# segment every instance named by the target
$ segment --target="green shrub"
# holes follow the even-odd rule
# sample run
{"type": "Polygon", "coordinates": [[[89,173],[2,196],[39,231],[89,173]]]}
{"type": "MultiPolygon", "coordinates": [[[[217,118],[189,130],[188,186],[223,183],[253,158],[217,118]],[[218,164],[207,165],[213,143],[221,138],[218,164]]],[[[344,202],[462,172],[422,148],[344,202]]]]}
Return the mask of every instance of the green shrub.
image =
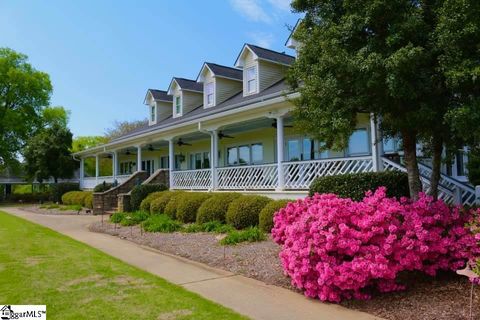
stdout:
{"type": "Polygon", "coordinates": [[[120,222],[121,225],[126,226],[131,226],[139,224],[147,219],[151,216],[147,213],[142,211],[136,211],[136,212],[125,214],[121,221],[120,222]]]}
{"type": "Polygon", "coordinates": [[[273,216],[276,212],[282,208],[283,208],[292,200],[287,200],[281,199],[283,200],[279,200],[273,201],[269,203],[260,211],[259,218],[259,228],[265,232],[270,233],[272,228],[273,228],[273,216]]]}
{"type": "Polygon", "coordinates": [[[185,232],[190,233],[204,232],[221,233],[227,233],[235,229],[231,225],[223,224],[222,222],[218,221],[212,221],[205,223],[201,224],[197,224],[197,223],[187,225],[184,229],[185,232]]]}
{"type": "Polygon", "coordinates": [[[379,186],[385,186],[387,189],[387,196],[392,197],[398,197],[409,196],[408,181],[407,174],[399,171],[386,171],[382,172],[369,172],[330,176],[318,177],[311,184],[309,192],[311,196],[315,193],[334,193],[341,197],[348,198],[358,201],[364,198],[365,192],[369,190],[375,191],[379,186]]]}
{"type": "Polygon", "coordinates": [[[172,220],[171,218],[163,214],[158,215],[152,215],[146,220],[142,224],[145,231],[152,232],[159,232],[168,233],[178,231],[182,229],[182,225],[180,222],[172,220]]]}
{"type": "Polygon", "coordinates": [[[467,173],[470,183],[475,186],[480,184],[480,147],[474,147],[476,148],[472,148],[472,149],[468,155],[467,169],[467,173]]]}
{"type": "Polygon", "coordinates": [[[62,195],[62,203],[66,205],[77,205],[84,206],[86,205],[86,201],[90,201],[89,198],[92,194],[91,192],[85,191],[71,191],[62,195]]]}
{"type": "Polygon", "coordinates": [[[150,206],[150,213],[153,214],[164,214],[165,208],[168,203],[175,194],[180,193],[177,191],[164,191],[160,197],[152,200],[150,206]]]}
{"type": "Polygon", "coordinates": [[[172,219],[176,219],[177,208],[179,203],[179,200],[184,192],[174,192],[172,196],[170,197],[168,202],[165,206],[164,211],[159,213],[164,213],[172,219]]]}
{"type": "Polygon", "coordinates": [[[144,185],[140,185],[133,188],[131,192],[130,202],[131,208],[132,211],[136,211],[140,209],[140,205],[143,199],[145,199],[150,193],[167,190],[166,189],[168,188],[163,184],[148,184],[144,185]]]}
{"type": "Polygon", "coordinates": [[[219,242],[223,245],[234,245],[243,242],[255,242],[262,241],[266,239],[266,235],[257,227],[250,227],[244,230],[234,230],[229,232],[226,237],[219,242]]]}
{"type": "Polygon", "coordinates": [[[184,223],[188,223],[195,222],[196,220],[198,208],[202,205],[202,203],[211,197],[211,194],[207,193],[197,192],[190,192],[184,193],[179,197],[176,213],[176,219],[184,223]]]}
{"type": "Polygon", "coordinates": [[[113,185],[112,183],[108,183],[104,182],[104,183],[99,184],[94,187],[93,192],[98,193],[104,192],[110,189],[113,185]]]}
{"type": "Polygon", "coordinates": [[[73,204],[74,205],[69,205],[59,206],[59,210],[64,211],[79,211],[83,208],[82,207],[81,205],[73,204]]]}
{"type": "Polygon", "coordinates": [[[62,195],[70,191],[76,191],[80,190],[79,184],[77,183],[56,183],[58,184],[53,184],[49,186],[49,190],[51,201],[58,202],[62,201],[61,200],[62,195]]]}
{"type": "Polygon", "coordinates": [[[226,223],[233,225],[237,229],[241,229],[246,228],[252,226],[257,226],[259,222],[259,214],[262,209],[272,200],[268,198],[263,196],[248,195],[244,195],[232,201],[228,208],[226,216],[226,223]]]}
{"type": "Polygon", "coordinates": [[[52,209],[56,209],[60,208],[60,205],[53,203],[54,204],[50,203],[51,204],[44,204],[40,205],[41,210],[42,209],[46,209],[48,210],[52,209]]]}
{"type": "Polygon", "coordinates": [[[240,193],[232,193],[217,193],[205,201],[203,203],[198,210],[196,222],[200,224],[208,222],[215,221],[225,222],[228,207],[233,200],[241,196],[240,193]]]}
{"type": "Polygon", "coordinates": [[[146,212],[150,212],[150,209],[152,201],[162,196],[166,191],[157,191],[159,192],[154,192],[149,194],[148,196],[143,199],[140,205],[140,210],[146,212]]]}
{"type": "Polygon", "coordinates": [[[90,192],[85,196],[83,206],[87,208],[92,209],[93,207],[93,193],[90,192]]]}
{"type": "Polygon", "coordinates": [[[111,215],[110,220],[113,223],[120,223],[122,221],[126,214],[122,212],[116,212],[111,215]]]}

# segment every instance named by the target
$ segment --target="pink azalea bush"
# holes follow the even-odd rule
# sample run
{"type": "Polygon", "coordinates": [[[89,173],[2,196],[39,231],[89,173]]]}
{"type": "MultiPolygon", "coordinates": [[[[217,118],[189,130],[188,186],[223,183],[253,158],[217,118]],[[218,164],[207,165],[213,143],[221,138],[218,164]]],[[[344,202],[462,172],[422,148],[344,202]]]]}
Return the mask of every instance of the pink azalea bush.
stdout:
{"type": "Polygon", "coordinates": [[[386,196],[386,189],[382,187],[373,193],[369,191],[363,200],[357,202],[350,199],[340,198],[333,194],[319,194],[291,203],[276,213],[272,233],[273,240],[282,246],[280,256],[285,273],[292,279],[292,285],[304,291],[306,296],[317,298],[323,301],[339,302],[343,299],[368,299],[372,288],[382,292],[401,290],[405,287],[396,280],[399,272],[418,270],[434,276],[438,270],[456,270],[464,266],[465,262],[480,252],[471,230],[465,226],[472,216],[472,211],[462,212],[461,208],[448,206],[442,201],[434,201],[431,197],[421,194],[419,201],[411,202],[406,199],[397,200],[386,196]]]}

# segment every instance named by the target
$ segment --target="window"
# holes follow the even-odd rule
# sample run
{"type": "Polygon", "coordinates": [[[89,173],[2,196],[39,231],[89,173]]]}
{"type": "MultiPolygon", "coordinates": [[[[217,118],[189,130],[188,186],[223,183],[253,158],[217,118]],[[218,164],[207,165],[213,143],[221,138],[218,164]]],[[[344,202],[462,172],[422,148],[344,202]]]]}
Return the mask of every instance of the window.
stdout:
{"type": "Polygon", "coordinates": [[[252,93],[256,92],[257,88],[257,76],[256,67],[251,67],[246,70],[246,81],[247,81],[246,85],[247,93],[252,93]]]}
{"type": "Polygon", "coordinates": [[[142,171],[145,171],[151,174],[154,172],[154,160],[143,160],[141,166],[142,164],[142,171]]]}
{"type": "Polygon", "coordinates": [[[306,137],[300,137],[298,138],[294,138],[287,140],[286,147],[286,161],[295,161],[320,159],[329,158],[329,150],[320,150],[326,144],[306,137]]]}
{"type": "Polygon", "coordinates": [[[126,162],[120,162],[120,173],[121,175],[126,174],[132,174],[134,171],[135,165],[136,167],[136,162],[132,161],[128,161],[126,162]]]}
{"type": "Polygon", "coordinates": [[[151,116],[151,122],[155,122],[155,117],[156,119],[155,112],[155,106],[151,106],[151,113],[150,118],[151,116]]]}
{"type": "Polygon", "coordinates": [[[368,131],[366,128],[361,128],[363,129],[358,129],[354,131],[349,140],[348,153],[350,155],[361,155],[370,154],[369,146],[368,131]]]}
{"type": "Polygon", "coordinates": [[[191,170],[198,169],[206,169],[210,168],[210,159],[209,161],[210,153],[208,152],[200,152],[198,153],[190,154],[190,160],[189,167],[191,170]]]}
{"type": "Polygon", "coordinates": [[[205,88],[206,94],[206,105],[209,106],[213,106],[214,102],[214,86],[213,82],[209,82],[211,83],[207,83],[205,88]]]}
{"type": "Polygon", "coordinates": [[[238,146],[227,148],[227,165],[231,166],[234,165],[263,164],[263,146],[260,142],[256,144],[238,146]]]}
{"type": "Polygon", "coordinates": [[[203,152],[203,161],[202,168],[210,168],[210,153],[208,152],[203,152]]]}
{"type": "Polygon", "coordinates": [[[175,99],[175,114],[177,115],[181,115],[182,113],[181,102],[181,98],[180,96],[176,96],[175,99]]]}
{"type": "Polygon", "coordinates": [[[162,156],[160,159],[160,166],[162,169],[166,169],[169,168],[169,157],[167,156],[162,156]]]}
{"type": "Polygon", "coordinates": [[[181,168],[181,163],[185,161],[185,156],[182,154],[176,154],[174,160],[174,169],[176,170],[180,170],[181,168]]]}

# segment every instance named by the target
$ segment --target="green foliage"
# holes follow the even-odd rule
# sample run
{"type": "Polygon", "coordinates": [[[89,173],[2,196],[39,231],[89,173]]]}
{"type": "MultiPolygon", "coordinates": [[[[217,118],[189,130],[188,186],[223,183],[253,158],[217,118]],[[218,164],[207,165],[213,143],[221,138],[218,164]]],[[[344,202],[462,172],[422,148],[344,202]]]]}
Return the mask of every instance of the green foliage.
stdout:
{"type": "Polygon", "coordinates": [[[17,52],[8,48],[0,48],[0,158],[0,169],[7,167],[18,165],[17,156],[21,150],[26,141],[40,129],[42,125],[42,108],[49,105],[52,86],[48,74],[36,70],[27,62],[27,56],[17,52]]]}
{"type": "Polygon", "coordinates": [[[116,212],[111,215],[110,220],[113,223],[119,223],[123,220],[126,215],[125,213],[121,212],[116,212]]]}
{"type": "Polygon", "coordinates": [[[68,205],[77,205],[81,206],[88,207],[90,204],[92,193],[87,191],[71,191],[66,193],[61,197],[61,199],[63,204],[68,205]]]}
{"type": "Polygon", "coordinates": [[[167,190],[166,189],[168,188],[164,185],[162,184],[148,184],[144,185],[140,185],[133,188],[131,192],[130,203],[132,210],[136,211],[140,209],[140,205],[144,198],[145,199],[150,193],[167,190]]]}
{"type": "Polygon", "coordinates": [[[197,213],[198,209],[202,204],[206,200],[212,196],[208,193],[194,192],[184,192],[179,198],[176,213],[176,219],[184,223],[188,223],[195,222],[197,218],[197,213]]]}
{"type": "Polygon", "coordinates": [[[211,221],[201,224],[193,223],[195,224],[189,224],[185,227],[183,231],[189,233],[203,232],[222,233],[227,233],[235,229],[230,225],[225,224],[219,221],[211,221]]]}
{"type": "Polygon", "coordinates": [[[49,126],[58,125],[58,126],[66,128],[68,124],[70,113],[71,112],[67,110],[63,107],[61,106],[58,106],[54,107],[46,107],[46,108],[42,110],[42,118],[44,126],[49,126]]]}
{"type": "Polygon", "coordinates": [[[286,205],[292,200],[287,200],[281,199],[283,200],[278,200],[272,201],[265,206],[260,212],[259,217],[259,228],[265,232],[270,234],[272,227],[273,229],[273,217],[276,212],[282,208],[286,207],[286,205]]]}
{"type": "Polygon", "coordinates": [[[49,203],[51,204],[44,204],[40,205],[40,208],[44,209],[48,209],[48,210],[52,209],[56,209],[60,208],[60,205],[53,203],[49,203]]]}
{"type": "Polygon", "coordinates": [[[196,222],[200,224],[208,222],[215,221],[225,222],[226,215],[228,207],[233,200],[241,196],[241,193],[217,193],[215,194],[204,202],[203,203],[198,210],[197,214],[197,218],[196,222]]]}
{"type": "Polygon", "coordinates": [[[266,234],[257,227],[250,227],[244,230],[234,230],[229,232],[226,237],[219,242],[223,245],[235,245],[239,243],[246,242],[256,242],[266,240],[266,234]]]}
{"type": "Polygon", "coordinates": [[[180,222],[172,220],[171,218],[163,214],[159,215],[152,215],[146,220],[142,224],[145,231],[152,232],[158,232],[169,233],[182,230],[182,225],[180,222]]]}
{"type": "Polygon", "coordinates": [[[159,198],[167,192],[169,191],[158,191],[160,192],[155,192],[151,193],[146,197],[142,201],[140,205],[140,210],[146,212],[150,212],[150,209],[152,201],[158,198],[159,198]]]}
{"type": "Polygon", "coordinates": [[[82,209],[82,205],[79,205],[76,204],[72,205],[60,206],[57,208],[61,211],[80,211],[82,209]]]}
{"type": "Polygon", "coordinates": [[[84,199],[83,206],[90,209],[93,209],[93,193],[91,193],[89,192],[85,197],[84,199]]]}
{"type": "Polygon", "coordinates": [[[401,197],[409,195],[408,184],[408,179],[406,173],[395,171],[386,171],[382,172],[378,172],[360,173],[340,175],[319,177],[314,180],[311,185],[309,191],[310,195],[317,193],[333,193],[345,198],[350,198],[357,201],[363,199],[366,191],[373,191],[381,186],[385,186],[387,189],[387,196],[400,198],[401,197]]]}
{"type": "Polygon", "coordinates": [[[51,184],[49,188],[49,192],[51,196],[51,200],[55,202],[60,202],[61,200],[62,195],[70,191],[78,191],[79,189],[79,184],[77,183],[58,183],[56,184],[51,184]]]}
{"type": "MultiPolygon", "coordinates": [[[[183,193],[184,192],[175,192],[170,198],[167,204],[166,205],[163,213],[170,217],[172,219],[176,219],[177,215],[177,209],[179,202],[180,199],[183,193]]],[[[154,203],[155,205],[158,200],[157,199],[154,203]]]]}
{"type": "Polygon", "coordinates": [[[25,194],[32,193],[32,185],[12,185],[12,193],[17,194],[25,194]]]}
{"type": "Polygon", "coordinates": [[[480,148],[478,147],[476,148],[475,148],[470,151],[467,165],[468,175],[469,180],[471,184],[475,186],[480,185],[480,148]]]}
{"type": "Polygon", "coordinates": [[[111,183],[102,183],[97,185],[96,185],[93,190],[93,192],[99,193],[104,192],[112,188],[113,184],[111,183]]]}
{"type": "MultiPolygon", "coordinates": [[[[108,142],[108,138],[101,136],[81,136],[73,139],[72,144],[72,153],[82,151],[86,149],[94,147],[108,142]]],[[[106,158],[99,158],[99,170],[101,175],[112,175],[112,164],[110,159],[106,158]]],[[[86,158],[84,162],[84,168],[86,176],[95,176],[95,159],[91,158],[86,158]]]]}
{"type": "Polygon", "coordinates": [[[259,214],[262,209],[272,200],[268,198],[263,196],[247,195],[243,195],[239,197],[232,201],[228,208],[226,216],[226,223],[233,225],[237,229],[241,229],[246,228],[252,226],[257,226],[259,222],[259,214]]]}
{"type": "Polygon", "coordinates": [[[41,182],[52,177],[56,183],[59,178],[71,178],[78,165],[73,159],[70,151],[72,143],[72,134],[69,129],[54,123],[53,125],[40,131],[28,140],[27,144],[23,151],[25,163],[25,169],[27,176],[31,179],[35,179],[41,182]]]}
{"type": "Polygon", "coordinates": [[[121,221],[120,222],[121,225],[126,226],[131,226],[139,224],[147,219],[151,216],[147,213],[142,211],[138,211],[134,212],[125,214],[121,221]]]}

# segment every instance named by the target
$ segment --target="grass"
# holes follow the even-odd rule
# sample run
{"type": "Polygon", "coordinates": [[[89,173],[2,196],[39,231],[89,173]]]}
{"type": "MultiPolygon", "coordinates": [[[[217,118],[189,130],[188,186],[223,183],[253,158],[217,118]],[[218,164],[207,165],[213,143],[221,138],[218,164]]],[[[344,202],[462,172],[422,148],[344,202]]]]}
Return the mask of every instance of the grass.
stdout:
{"type": "Polygon", "coordinates": [[[163,214],[159,215],[152,215],[146,220],[142,224],[145,231],[150,232],[161,232],[168,233],[182,230],[182,223],[171,219],[169,216],[163,214]]]}
{"type": "Polygon", "coordinates": [[[51,230],[13,216],[0,212],[0,302],[12,304],[47,304],[48,319],[206,319],[246,319],[232,311],[200,297],[162,279],[120,261],[97,250],[51,230]]]}
{"type": "Polygon", "coordinates": [[[61,211],[78,211],[82,210],[82,206],[80,205],[61,205],[53,203],[47,203],[45,204],[40,205],[40,206],[41,209],[45,209],[49,210],[53,209],[57,209],[61,211]]]}
{"type": "Polygon", "coordinates": [[[253,242],[262,241],[266,239],[266,234],[257,227],[252,227],[242,230],[234,230],[229,232],[225,238],[219,242],[223,245],[234,245],[243,242],[253,242]]]}
{"type": "Polygon", "coordinates": [[[222,222],[216,221],[212,221],[214,222],[209,222],[201,224],[190,224],[185,227],[184,232],[190,233],[201,232],[223,233],[227,233],[233,230],[234,230],[233,226],[221,223],[222,222]]]}
{"type": "Polygon", "coordinates": [[[144,221],[148,219],[151,215],[147,213],[142,211],[135,211],[137,212],[129,213],[125,214],[123,218],[121,219],[120,224],[124,226],[131,226],[139,224],[144,221]]]}

